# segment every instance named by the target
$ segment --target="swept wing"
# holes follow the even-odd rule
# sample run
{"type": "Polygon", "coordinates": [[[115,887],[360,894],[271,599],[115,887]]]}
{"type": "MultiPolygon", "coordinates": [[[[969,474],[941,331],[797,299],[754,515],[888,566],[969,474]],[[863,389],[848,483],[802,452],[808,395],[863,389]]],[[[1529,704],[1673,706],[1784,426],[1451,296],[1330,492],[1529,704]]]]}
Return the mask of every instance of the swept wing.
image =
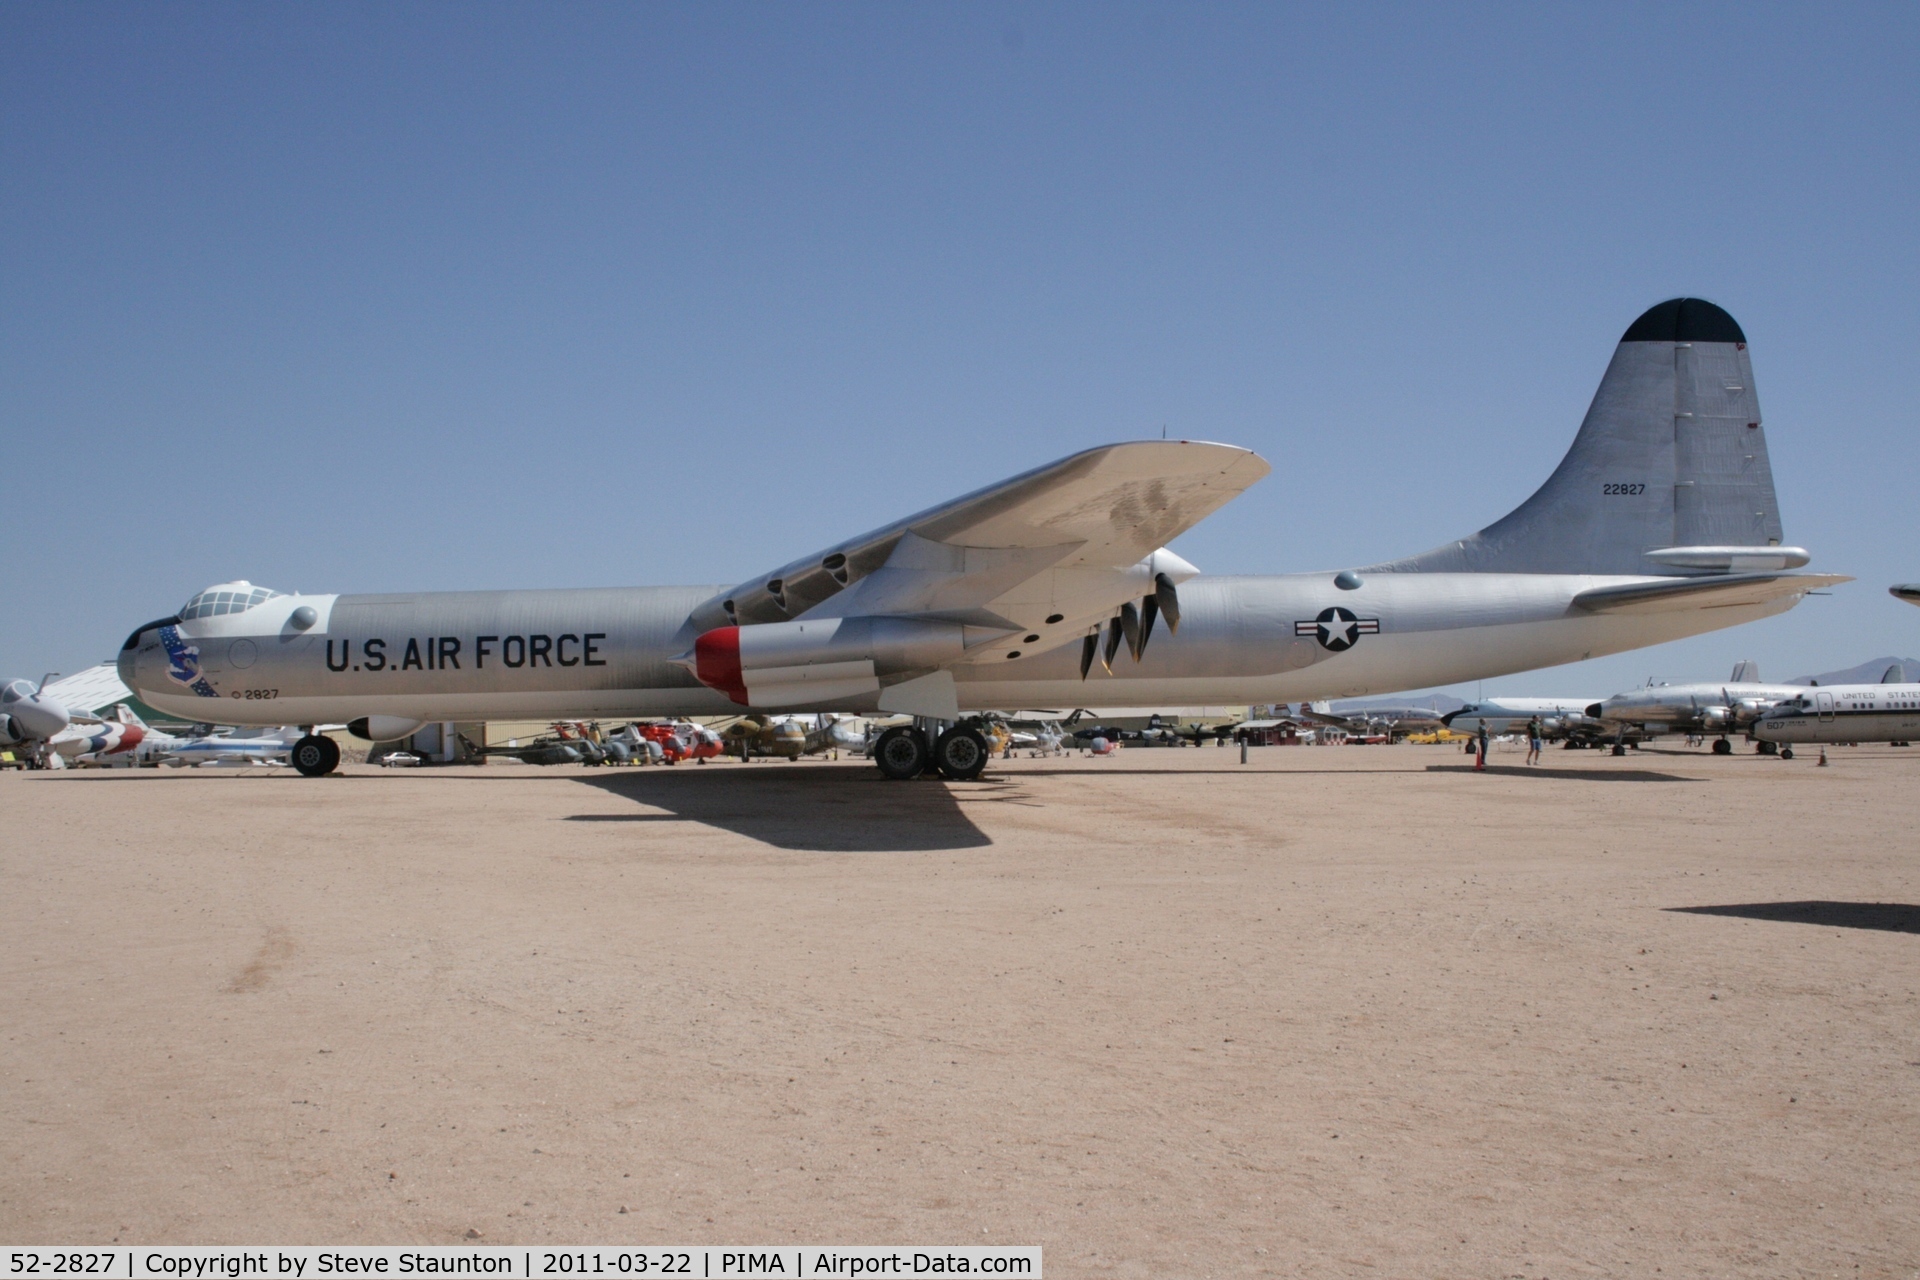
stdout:
{"type": "MultiPolygon", "coordinates": [[[[695,620],[705,626],[783,622],[797,617],[914,613],[963,615],[1008,596],[1023,583],[1047,570],[1120,570],[1135,565],[1269,473],[1268,464],[1246,448],[1194,441],[1149,441],[1108,445],[1084,451],[937,506],[745,581],[697,611],[695,620]]],[[[1006,618],[1011,627],[1043,622],[1043,616],[1006,618]]]]}

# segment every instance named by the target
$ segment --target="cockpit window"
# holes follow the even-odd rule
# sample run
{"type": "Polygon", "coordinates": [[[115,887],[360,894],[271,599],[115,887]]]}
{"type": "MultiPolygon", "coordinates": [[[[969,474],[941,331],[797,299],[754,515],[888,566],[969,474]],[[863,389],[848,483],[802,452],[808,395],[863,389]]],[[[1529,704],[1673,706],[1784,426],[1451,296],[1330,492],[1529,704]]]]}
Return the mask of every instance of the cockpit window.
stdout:
{"type": "Polygon", "coordinates": [[[178,616],[181,621],[243,612],[284,593],[261,587],[243,581],[218,585],[201,592],[189,600],[181,609],[178,616]]]}

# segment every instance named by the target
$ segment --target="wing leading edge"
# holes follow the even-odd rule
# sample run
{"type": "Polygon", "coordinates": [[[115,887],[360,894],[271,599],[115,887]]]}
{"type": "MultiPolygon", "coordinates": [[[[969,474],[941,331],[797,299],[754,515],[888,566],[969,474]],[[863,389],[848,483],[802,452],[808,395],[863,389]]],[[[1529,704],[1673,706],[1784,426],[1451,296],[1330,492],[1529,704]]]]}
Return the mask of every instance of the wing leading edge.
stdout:
{"type": "MultiPolygon", "coordinates": [[[[1194,441],[1146,441],[1108,445],[1084,451],[942,504],[748,580],[694,611],[698,628],[781,622],[800,617],[914,613],[955,615],[982,609],[1048,570],[1123,570],[1136,564],[1264,477],[1271,467],[1249,449],[1194,441]]],[[[1014,627],[1042,622],[1042,618],[1005,618],[1014,627]]]]}

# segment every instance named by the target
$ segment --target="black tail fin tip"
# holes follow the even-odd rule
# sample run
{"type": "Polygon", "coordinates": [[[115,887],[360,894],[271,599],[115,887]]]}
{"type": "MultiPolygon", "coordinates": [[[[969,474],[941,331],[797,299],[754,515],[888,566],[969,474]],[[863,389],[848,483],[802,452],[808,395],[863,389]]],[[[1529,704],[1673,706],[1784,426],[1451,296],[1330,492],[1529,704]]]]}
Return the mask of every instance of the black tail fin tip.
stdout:
{"type": "Polygon", "coordinates": [[[1668,576],[1676,572],[1672,560],[1654,561],[1647,554],[1662,549],[1779,546],[1783,535],[1745,334],[1724,308],[1697,298],[1674,298],[1648,309],[1625,331],[1567,455],[1537,492],[1505,517],[1470,536],[1408,559],[1367,567],[1374,572],[1486,572],[1668,576]]]}
{"type": "Polygon", "coordinates": [[[1701,299],[1681,297],[1668,300],[1647,309],[1623,334],[1620,342],[1715,342],[1744,344],[1747,340],[1740,326],[1728,312],[1715,304],[1701,299]]]}

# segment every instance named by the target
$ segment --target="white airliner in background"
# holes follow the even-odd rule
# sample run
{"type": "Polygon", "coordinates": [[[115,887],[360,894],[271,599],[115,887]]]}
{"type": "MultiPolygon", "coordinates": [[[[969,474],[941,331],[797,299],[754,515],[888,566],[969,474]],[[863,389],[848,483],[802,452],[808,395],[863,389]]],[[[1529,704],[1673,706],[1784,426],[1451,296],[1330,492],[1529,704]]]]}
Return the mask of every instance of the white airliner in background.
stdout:
{"type": "Polygon", "coordinates": [[[1779,744],[1782,757],[1792,758],[1792,744],[1831,744],[1873,742],[1908,744],[1920,737],[1920,684],[1810,686],[1764,713],[1751,725],[1750,734],[1759,741],[1779,744]]]}
{"type": "MultiPolygon", "coordinates": [[[[918,719],[878,738],[873,757],[887,776],[975,777],[987,759],[986,739],[965,713],[995,708],[1100,704],[1174,706],[1299,702],[1453,684],[1655,644],[1777,614],[1841,576],[1797,574],[1808,553],[1784,544],[1745,336],[1725,310],[1697,299],[1674,299],[1647,310],[1624,334],[1568,455],[1536,494],[1487,529],[1407,560],[1287,576],[1205,577],[1165,545],[1268,473],[1268,464],[1245,449],[1197,441],[1148,441],[1093,448],[725,587],[671,587],[366,595],[284,595],[242,582],[211,588],[129,636],[118,661],[121,678],[148,704],[189,720],[268,725],[349,721],[363,737],[396,738],[429,720],[714,716],[748,709],[908,713],[918,719]]],[[[296,768],[322,775],[339,760],[332,740],[310,735],[293,749],[296,768]]]]}

